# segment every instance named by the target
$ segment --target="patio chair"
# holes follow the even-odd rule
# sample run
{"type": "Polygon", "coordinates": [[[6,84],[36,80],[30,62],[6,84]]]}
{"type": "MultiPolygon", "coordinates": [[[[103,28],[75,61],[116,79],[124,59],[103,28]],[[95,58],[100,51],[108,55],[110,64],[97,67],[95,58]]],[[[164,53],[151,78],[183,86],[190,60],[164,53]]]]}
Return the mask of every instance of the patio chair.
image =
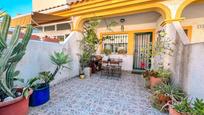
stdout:
{"type": "Polygon", "coordinates": [[[111,65],[111,70],[110,68],[111,76],[116,77],[114,76],[118,77],[121,77],[122,71],[122,67],[120,66],[115,65],[111,65]]]}
{"type": "Polygon", "coordinates": [[[106,65],[104,66],[102,66],[101,69],[101,76],[108,76],[106,77],[110,76],[110,66],[106,65]]]}
{"type": "Polygon", "coordinates": [[[110,71],[112,76],[122,77],[121,76],[122,72],[122,68],[120,64],[122,63],[122,59],[112,59],[110,62],[111,67],[110,71]]]}

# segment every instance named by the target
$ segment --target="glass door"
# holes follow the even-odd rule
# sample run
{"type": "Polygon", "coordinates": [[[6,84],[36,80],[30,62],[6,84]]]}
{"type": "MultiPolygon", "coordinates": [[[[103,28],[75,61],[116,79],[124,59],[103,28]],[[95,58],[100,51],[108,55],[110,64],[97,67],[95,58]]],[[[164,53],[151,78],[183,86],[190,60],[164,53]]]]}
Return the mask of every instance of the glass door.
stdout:
{"type": "Polygon", "coordinates": [[[151,66],[151,60],[150,60],[143,58],[142,52],[142,48],[143,49],[149,46],[150,44],[151,42],[152,44],[152,32],[147,32],[145,33],[136,33],[135,36],[135,45],[134,58],[133,71],[136,72],[143,72],[144,70],[144,68],[150,68],[151,66]]]}

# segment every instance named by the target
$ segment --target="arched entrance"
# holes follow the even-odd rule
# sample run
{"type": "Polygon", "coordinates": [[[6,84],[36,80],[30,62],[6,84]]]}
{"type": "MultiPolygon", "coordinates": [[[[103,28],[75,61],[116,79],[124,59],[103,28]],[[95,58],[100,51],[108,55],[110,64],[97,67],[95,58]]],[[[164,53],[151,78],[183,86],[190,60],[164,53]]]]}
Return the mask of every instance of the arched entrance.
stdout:
{"type": "MultiPolygon", "coordinates": [[[[145,60],[145,61],[141,59],[141,54],[140,49],[145,46],[151,42],[153,42],[155,37],[156,25],[160,25],[164,20],[171,20],[171,12],[168,7],[160,3],[156,2],[151,2],[139,4],[134,3],[132,3],[136,1],[127,2],[126,0],[123,5],[119,4],[114,4],[113,6],[109,6],[102,9],[104,10],[100,10],[99,11],[100,7],[91,12],[92,11],[91,9],[89,13],[85,13],[81,15],[77,16],[73,16],[73,31],[80,31],[83,29],[83,25],[85,21],[93,17],[100,17],[103,19],[107,19],[114,18],[118,20],[123,17],[125,17],[130,18],[131,16],[135,18],[136,19],[131,22],[133,23],[129,23],[126,25],[135,25],[130,30],[129,26],[125,31],[121,33],[121,31],[116,28],[114,32],[113,33],[109,32],[102,31],[98,32],[99,38],[103,36],[104,35],[111,35],[112,37],[117,36],[117,37],[124,36],[128,36],[128,43],[123,43],[127,45],[127,53],[126,57],[119,56],[114,54],[115,59],[116,58],[123,58],[124,62],[123,67],[124,70],[129,70],[129,71],[137,69],[140,69],[140,63],[144,61],[146,65],[150,64],[149,60],[145,60]],[[148,20],[152,18],[155,18],[155,20],[148,20]],[[136,23],[141,26],[137,27],[136,23]],[[159,20],[160,16],[163,19],[159,20]],[[140,21],[141,22],[137,23],[139,19],[140,21]]],[[[116,44],[116,45],[112,47],[116,47],[119,44],[116,44]]],[[[102,47],[103,49],[104,47],[104,43],[102,47]]],[[[113,48],[114,52],[116,50],[113,48]]]]}
{"type": "Polygon", "coordinates": [[[78,19],[74,21],[73,26],[73,30],[81,30],[84,22],[88,19],[92,18],[93,17],[100,17],[104,18],[116,16],[121,16],[126,15],[137,14],[145,12],[149,12],[153,11],[157,12],[161,14],[163,18],[163,20],[171,20],[172,18],[170,9],[166,6],[160,3],[156,2],[152,2],[137,4],[139,3],[133,3],[136,1],[126,1],[126,2],[118,4],[111,5],[106,8],[107,7],[103,7],[103,10],[100,10],[100,7],[97,9],[90,10],[90,12],[82,13],[84,14],[76,16],[77,18],[78,19]],[[128,5],[129,3],[129,7],[128,5]]]}

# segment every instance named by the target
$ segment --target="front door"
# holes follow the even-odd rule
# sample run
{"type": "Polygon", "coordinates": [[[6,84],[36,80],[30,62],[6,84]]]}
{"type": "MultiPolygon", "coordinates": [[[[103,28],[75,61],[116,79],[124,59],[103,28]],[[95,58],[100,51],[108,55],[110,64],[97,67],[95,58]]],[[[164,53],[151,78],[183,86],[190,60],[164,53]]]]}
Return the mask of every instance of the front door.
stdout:
{"type": "Polygon", "coordinates": [[[145,68],[150,68],[151,66],[151,60],[146,59],[144,58],[143,57],[142,52],[143,54],[142,49],[145,49],[143,48],[148,47],[148,45],[150,45],[152,41],[152,32],[147,32],[145,33],[136,33],[135,36],[135,45],[134,58],[133,71],[136,72],[143,72],[145,68]]]}

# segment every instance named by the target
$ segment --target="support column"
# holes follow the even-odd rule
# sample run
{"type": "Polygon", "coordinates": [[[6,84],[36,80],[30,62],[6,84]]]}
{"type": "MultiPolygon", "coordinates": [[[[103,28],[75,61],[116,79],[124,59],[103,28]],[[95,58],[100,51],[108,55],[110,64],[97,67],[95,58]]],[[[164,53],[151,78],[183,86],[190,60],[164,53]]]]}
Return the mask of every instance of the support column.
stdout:
{"type": "Polygon", "coordinates": [[[177,22],[179,21],[168,24],[165,26],[167,34],[167,35],[172,41],[173,56],[168,56],[164,57],[165,61],[164,62],[166,67],[169,63],[169,67],[173,73],[173,79],[172,79],[175,85],[176,84],[178,86],[183,87],[183,83],[182,85],[184,74],[184,69],[183,65],[184,63],[184,59],[187,58],[183,56],[184,54],[184,49],[185,45],[189,44],[189,40],[180,23],[181,22],[177,22]]]}
{"type": "Polygon", "coordinates": [[[71,62],[69,67],[72,68],[69,71],[71,77],[74,77],[79,75],[80,65],[80,56],[79,58],[80,50],[80,41],[83,37],[82,33],[77,31],[72,31],[66,40],[64,46],[63,45],[63,50],[65,50],[67,51],[71,58],[71,62]]]}
{"type": "Polygon", "coordinates": [[[83,26],[84,20],[82,16],[74,16],[70,17],[72,18],[72,31],[82,31],[83,30],[83,26]]]}

